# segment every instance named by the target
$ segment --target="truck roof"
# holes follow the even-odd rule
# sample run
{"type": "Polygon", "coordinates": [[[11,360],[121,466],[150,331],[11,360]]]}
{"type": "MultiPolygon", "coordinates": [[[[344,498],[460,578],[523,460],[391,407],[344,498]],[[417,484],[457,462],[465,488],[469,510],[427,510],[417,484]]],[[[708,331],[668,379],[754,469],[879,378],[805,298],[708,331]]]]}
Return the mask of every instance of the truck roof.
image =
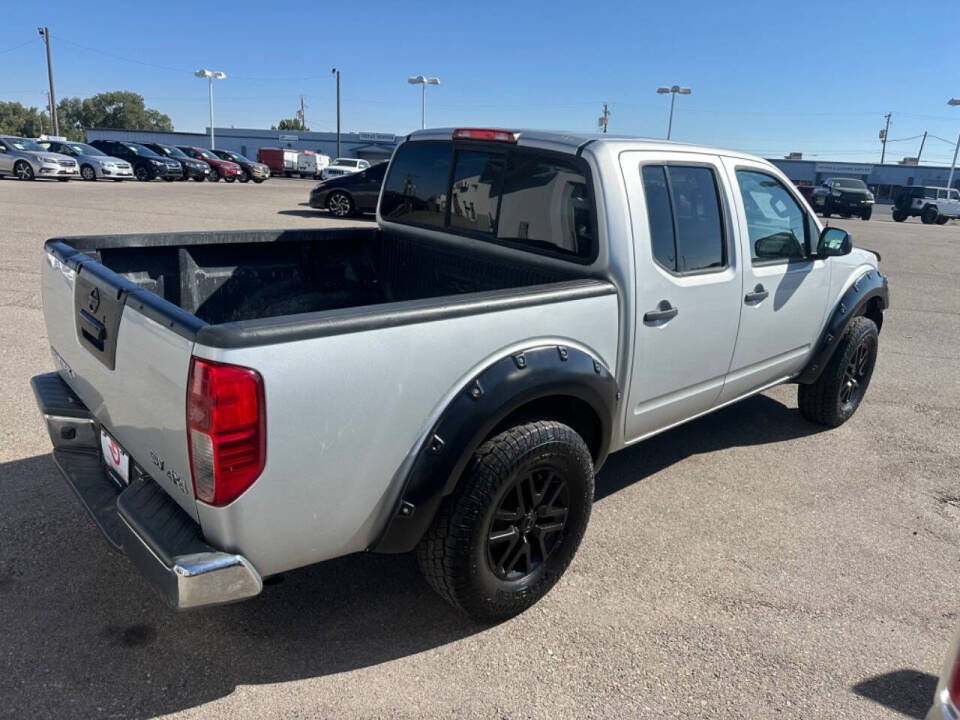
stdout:
{"type": "MultiPolygon", "coordinates": [[[[742,158],[765,162],[762,158],[738,151],[720,148],[638,136],[594,133],[574,131],[555,131],[528,129],[503,129],[519,134],[517,146],[535,147],[573,153],[588,143],[630,145],[633,149],[691,152],[742,158]]],[[[455,128],[448,127],[414,131],[407,136],[406,140],[451,140],[455,128]]]]}

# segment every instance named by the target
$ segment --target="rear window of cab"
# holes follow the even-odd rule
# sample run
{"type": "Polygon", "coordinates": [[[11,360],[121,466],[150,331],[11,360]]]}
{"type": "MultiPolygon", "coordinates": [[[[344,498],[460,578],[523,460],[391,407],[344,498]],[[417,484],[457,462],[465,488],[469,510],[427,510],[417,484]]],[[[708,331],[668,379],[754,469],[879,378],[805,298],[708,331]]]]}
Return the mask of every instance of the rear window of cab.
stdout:
{"type": "Polygon", "coordinates": [[[443,230],[529,251],[584,262],[591,262],[597,254],[595,205],[586,161],[574,156],[492,143],[458,143],[442,141],[414,141],[403,144],[396,152],[383,189],[380,211],[385,220],[408,225],[443,230]]]}

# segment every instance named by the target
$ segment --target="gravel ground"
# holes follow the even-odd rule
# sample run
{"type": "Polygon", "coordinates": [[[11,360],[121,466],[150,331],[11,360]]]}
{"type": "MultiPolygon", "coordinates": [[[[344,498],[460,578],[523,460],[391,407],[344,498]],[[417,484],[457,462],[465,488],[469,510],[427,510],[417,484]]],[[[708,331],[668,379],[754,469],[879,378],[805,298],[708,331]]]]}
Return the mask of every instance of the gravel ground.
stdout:
{"type": "Polygon", "coordinates": [[[734,717],[864,718],[921,716],[933,695],[934,679],[958,618],[957,589],[960,570],[960,227],[891,223],[885,207],[870,222],[831,220],[853,231],[858,244],[881,251],[892,295],[873,383],[856,417],[838,430],[824,431],[798,416],[795,387],[785,385],[612,456],[598,478],[598,497],[588,534],[567,575],[543,601],[522,616],[494,627],[474,624],[452,611],[427,588],[410,557],[352,556],[292,573],[253,601],[180,615],[169,612],[122,556],[111,553],[55,469],[28,384],[30,376],[51,369],[38,289],[43,240],[54,235],[142,231],[319,226],[333,221],[303,206],[310,182],[275,178],[264,185],[0,182],[0,661],[0,717],[368,718],[423,717],[539,718],[734,717]]]}

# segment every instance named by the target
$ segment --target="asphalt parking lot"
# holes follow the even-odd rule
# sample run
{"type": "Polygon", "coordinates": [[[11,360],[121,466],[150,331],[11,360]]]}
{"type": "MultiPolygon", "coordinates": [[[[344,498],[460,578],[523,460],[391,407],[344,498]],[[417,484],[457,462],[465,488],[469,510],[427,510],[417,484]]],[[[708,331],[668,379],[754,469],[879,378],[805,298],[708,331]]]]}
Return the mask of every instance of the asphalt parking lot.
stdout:
{"type": "Polygon", "coordinates": [[[311,181],[273,179],[263,185],[15,182],[0,181],[0,717],[368,718],[421,717],[543,718],[732,717],[863,718],[921,717],[932,697],[939,666],[960,614],[960,227],[893,223],[882,206],[871,221],[831,219],[854,234],[856,244],[880,251],[892,291],[873,382],[858,415],[840,429],[825,431],[799,417],[794,386],[782,386],[612,456],[598,477],[596,505],[584,543],[563,581],[529,613],[495,627],[478,625],[456,614],[427,588],[410,557],[353,556],[295,572],[246,603],[184,614],[170,613],[124,558],[111,552],[53,466],[49,443],[28,385],[30,376],[52,369],[42,316],[39,277],[44,239],[61,234],[318,226],[336,221],[303,206],[311,181]]]}

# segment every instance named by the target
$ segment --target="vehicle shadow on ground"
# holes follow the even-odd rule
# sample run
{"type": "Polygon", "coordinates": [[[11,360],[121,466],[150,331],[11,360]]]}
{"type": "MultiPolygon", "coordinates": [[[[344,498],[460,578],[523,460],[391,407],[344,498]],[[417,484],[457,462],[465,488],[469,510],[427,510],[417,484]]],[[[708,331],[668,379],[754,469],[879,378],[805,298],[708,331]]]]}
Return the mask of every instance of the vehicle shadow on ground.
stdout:
{"type": "MultiPolygon", "coordinates": [[[[277,210],[277,214],[289,216],[302,217],[324,217],[333,220],[339,219],[327,211],[318,209],[307,209],[301,210],[291,209],[277,210]]],[[[353,221],[364,221],[375,222],[375,216],[362,214],[351,214],[347,219],[353,221]]]]}
{"type": "MultiPolygon", "coordinates": [[[[445,645],[489,628],[458,615],[425,585],[411,556],[353,555],[290,573],[278,584],[269,584],[259,597],[236,605],[183,613],[170,612],[123,556],[110,550],[59,475],[48,455],[0,464],[0,627],[5,628],[0,653],[0,688],[4,688],[4,711],[15,717],[151,717],[190,708],[227,696],[240,685],[276,683],[323,676],[379,664],[445,645]]],[[[598,479],[599,499],[690,455],[746,443],[774,442],[817,432],[797,412],[761,395],[614,455],[598,479]]]]}
{"type": "Polygon", "coordinates": [[[651,438],[610,456],[597,478],[595,500],[600,500],[693,455],[712,452],[732,447],[760,445],[791,440],[823,432],[826,428],[812,423],[803,418],[799,411],[765,395],[757,395],[651,438]]]}
{"type": "Polygon", "coordinates": [[[909,669],[902,669],[870,678],[853,686],[854,692],[877,703],[910,717],[922,720],[933,702],[938,681],[936,677],[925,672],[909,669]]]}

